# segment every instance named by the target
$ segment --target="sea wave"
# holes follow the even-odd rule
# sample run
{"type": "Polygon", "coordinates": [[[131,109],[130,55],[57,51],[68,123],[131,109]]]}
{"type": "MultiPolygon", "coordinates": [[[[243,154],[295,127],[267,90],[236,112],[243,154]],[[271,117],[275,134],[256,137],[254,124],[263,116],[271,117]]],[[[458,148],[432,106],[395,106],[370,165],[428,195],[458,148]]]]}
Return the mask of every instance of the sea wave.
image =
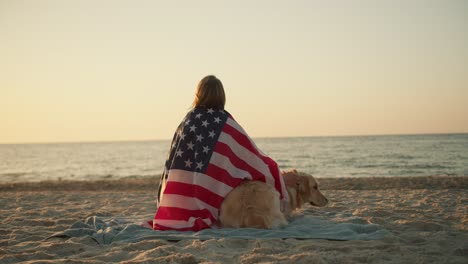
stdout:
{"type": "MultiPolygon", "coordinates": [[[[259,139],[255,140],[260,148],[277,162],[282,170],[296,169],[310,173],[320,177],[385,177],[447,175],[468,175],[467,155],[468,151],[468,134],[455,135],[383,136],[294,138],[259,139]]],[[[84,143],[76,144],[50,144],[0,145],[0,182],[56,180],[87,180],[158,177],[162,172],[167,153],[169,141],[148,141],[146,142],[84,143]]]]}

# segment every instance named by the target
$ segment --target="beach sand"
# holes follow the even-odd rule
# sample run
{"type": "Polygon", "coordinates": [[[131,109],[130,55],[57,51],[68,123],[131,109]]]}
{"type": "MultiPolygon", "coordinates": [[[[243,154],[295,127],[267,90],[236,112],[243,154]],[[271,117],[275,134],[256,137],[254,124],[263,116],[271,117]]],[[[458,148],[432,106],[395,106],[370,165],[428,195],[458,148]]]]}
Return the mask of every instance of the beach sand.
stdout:
{"type": "Polygon", "coordinates": [[[188,240],[173,242],[162,240],[152,240],[133,243],[114,243],[110,245],[99,245],[90,237],[44,239],[53,234],[67,229],[75,222],[93,215],[130,217],[143,220],[154,216],[157,179],[142,179],[88,182],[71,182],[65,181],[29,183],[0,184],[0,263],[34,262],[101,263],[117,262],[134,263],[255,263],[263,262],[278,263],[468,263],[468,177],[441,177],[320,179],[323,193],[329,198],[330,204],[323,208],[305,208],[319,215],[328,212],[339,212],[332,221],[341,222],[340,215],[351,215],[379,225],[390,231],[393,235],[377,241],[344,241],[280,239],[246,240],[234,239],[188,240]]]}

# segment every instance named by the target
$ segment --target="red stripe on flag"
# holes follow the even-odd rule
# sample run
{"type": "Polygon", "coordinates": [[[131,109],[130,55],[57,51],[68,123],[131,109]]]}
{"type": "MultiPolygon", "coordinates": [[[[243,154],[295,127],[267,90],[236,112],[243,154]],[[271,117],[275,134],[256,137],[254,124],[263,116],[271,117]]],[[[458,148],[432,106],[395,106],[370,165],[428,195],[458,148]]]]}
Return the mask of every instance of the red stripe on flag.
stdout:
{"type": "Polygon", "coordinates": [[[188,184],[184,183],[168,181],[165,189],[164,194],[176,194],[196,198],[216,208],[219,208],[224,198],[214,193],[207,189],[197,185],[188,184]]]}
{"type": "Polygon", "coordinates": [[[228,145],[222,142],[218,142],[215,147],[214,151],[221,154],[229,159],[234,166],[238,168],[242,168],[243,170],[248,171],[251,175],[253,180],[258,180],[264,182],[266,182],[265,177],[262,173],[255,168],[251,166],[243,160],[238,157],[232,150],[228,145]]]}
{"type": "Polygon", "coordinates": [[[268,165],[268,168],[275,181],[275,189],[279,191],[282,200],[284,195],[282,191],[279,172],[278,165],[274,160],[261,154],[252,142],[249,137],[248,137],[227,123],[224,125],[223,132],[228,134],[238,143],[260,158],[264,162],[268,165]]]}
{"type": "Polygon", "coordinates": [[[227,134],[231,135],[233,139],[237,141],[238,143],[246,148],[251,152],[263,159],[263,156],[252,143],[249,138],[239,131],[233,127],[226,123],[223,128],[222,132],[224,132],[227,134]]]}
{"type": "Polygon", "coordinates": [[[207,168],[205,172],[205,174],[233,188],[237,187],[243,180],[244,179],[234,178],[225,170],[217,166],[210,163],[209,163],[207,168]]]}
{"type": "Polygon", "coordinates": [[[184,232],[185,231],[192,231],[197,232],[201,230],[210,228],[210,226],[205,224],[201,219],[197,219],[193,227],[181,228],[176,228],[161,226],[163,225],[154,224],[153,227],[154,230],[167,231],[172,230],[184,232]]]}
{"type": "Polygon", "coordinates": [[[275,189],[279,191],[282,200],[283,196],[280,179],[279,171],[277,163],[269,157],[264,156],[257,150],[256,146],[252,143],[248,137],[233,127],[226,123],[222,131],[230,135],[237,142],[253,153],[261,159],[264,163],[268,165],[269,170],[275,182],[275,189]]]}
{"type": "Polygon", "coordinates": [[[271,161],[269,164],[269,169],[275,180],[275,189],[279,191],[280,195],[280,199],[283,199],[284,197],[284,196],[281,184],[280,177],[282,177],[280,174],[278,166],[275,161],[272,160],[273,159],[267,158],[271,160],[271,161]]]}
{"type": "Polygon", "coordinates": [[[174,207],[159,206],[155,218],[163,220],[179,220],[188,221],[190,217],[202,218],[204,219],[209,218],[213,222],[217,221],[208,209],[192,210],[182,208],[174,207]]]}

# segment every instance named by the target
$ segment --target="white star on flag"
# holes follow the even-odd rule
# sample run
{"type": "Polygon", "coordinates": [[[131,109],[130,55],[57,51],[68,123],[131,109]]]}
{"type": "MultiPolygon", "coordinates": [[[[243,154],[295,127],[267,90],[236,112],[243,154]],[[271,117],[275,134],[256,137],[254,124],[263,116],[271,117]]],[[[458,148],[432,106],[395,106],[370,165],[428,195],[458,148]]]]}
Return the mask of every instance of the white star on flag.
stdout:
{"type": "Polygon", "coordinates": [[[206,111],[210,114],[213,114],[214,112],[215,111],[211,108],[206,111]]]}
{"type": "Polygon", "coordinates": [[[202,126],[207,127],[209,124],[207,120],[206,120],[202,122],[202,126]]]}
{"type": "Polygon", "coordinates": [[[191,142],[187,143],[188,150],[189,149],[193,150],[194,144],[191,142]]]}
{"type": "Polygon", "coordinates": [[[204,148],[203,146],[203,151],[204,153],[208,153],[209,149],[208,145],[207,147],[206,145],[204,148]]]}
{"type": "Polygon", "coordinates": [[[203,163],[201,162],[197,162],[197,163],[196,169],[202,169],[203,165],[203,163]]]}
{"type": "Polygon", "coordinates": [[[215,131],[211,130],[213,131],[209,131],[209,136],[208,137],[214,138],[216,134],[215,135],[215,131]]]}
{"type": "Polygon", "coordinates": [[[199,118],[197,119],[201,118],[202,114],[200,113],[198,113],[195,118],[199,118]]]}
{"type": "Polygon", "coordinates": [[[215,117],[214,122],[219,124],[221,121],[222,120],[218,117],[215,117]]]}
{"type": "Polygon", "coordinates": [[[196,128],[195,124],[194,126],[193,124],[190,128],[190,132],[195,132],[196,128]]]}
{"type": "Polygon", "coordinates": [[[193,162],[189,161],[191,160],[189,158],[186,162],[185,160],[185,166],[190,168],[193,162]]]}
{"type": "Polygon", "coordinates": [[[183,151],[179,149],[179,150],[176,151],[176,157],[182,157],[183,151]]]}
{"type": "Polygon", "coordinates": [[[198,138],[195,140],[199,141],[202,141],[204,138],[201,134],[196,136],[198,138]]]}

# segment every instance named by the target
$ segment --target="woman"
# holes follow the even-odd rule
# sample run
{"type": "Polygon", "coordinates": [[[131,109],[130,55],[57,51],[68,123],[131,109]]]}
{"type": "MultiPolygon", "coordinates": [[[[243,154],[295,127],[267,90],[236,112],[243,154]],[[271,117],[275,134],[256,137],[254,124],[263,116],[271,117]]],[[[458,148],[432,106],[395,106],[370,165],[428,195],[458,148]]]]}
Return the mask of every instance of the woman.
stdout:
{"type": "Polygon", "coordinates": [[[288,199],[284,181],[289,185],[295,185],[296,178],[282,178],[276,162],[261,152],[243,129],[224,108],[226,100],[223,85],[215,76],[210,75],[203,78],[198,85],[192,110],[185,117],[175,132],[159,188],[158,199],[159,205],[152,224],[153,229],[165,230],[195,231],[216,226],[219,214],[219,209],[224,198],[231,190],[246,180],[256,180],[265,182],[274,186],[279,193],[283,210],[288,204],[288,199]]]}

